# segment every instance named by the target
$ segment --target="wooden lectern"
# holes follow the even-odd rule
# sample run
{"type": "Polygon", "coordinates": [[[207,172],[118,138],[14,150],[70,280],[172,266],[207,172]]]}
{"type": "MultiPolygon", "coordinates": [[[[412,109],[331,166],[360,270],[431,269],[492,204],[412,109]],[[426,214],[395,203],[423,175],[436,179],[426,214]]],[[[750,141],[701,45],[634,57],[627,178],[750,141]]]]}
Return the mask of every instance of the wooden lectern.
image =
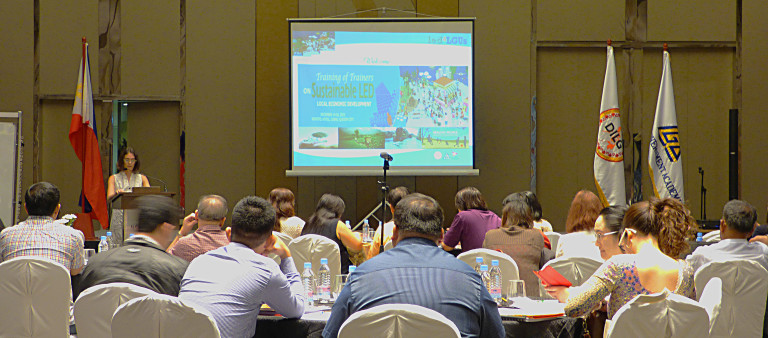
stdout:
{"type": "Polygon", "coordinates": [[[138,222],[138,211],[135,205],[135,199],[142,196],[149,195],[159,195],[172,197],[176,194],[172,192],[164,192],[162,187],[134,187],[131,192],[118,193],[109,201],[112,209],[123,209],[123,242],[129,237],[131,233],[134,233],[138,222]]]}

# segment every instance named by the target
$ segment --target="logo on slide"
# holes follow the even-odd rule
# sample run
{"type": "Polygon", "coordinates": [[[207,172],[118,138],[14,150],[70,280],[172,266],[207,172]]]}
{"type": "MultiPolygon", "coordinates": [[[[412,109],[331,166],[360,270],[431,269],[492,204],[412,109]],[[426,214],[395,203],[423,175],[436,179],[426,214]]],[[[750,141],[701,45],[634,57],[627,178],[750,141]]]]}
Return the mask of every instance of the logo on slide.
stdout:
{"type": "Polygon", "coordinates": [[[436,151],[434,154],[434,158],[437,160],[440,160],[442,157],[443,156],[441,152],[440,151],[436,151]]]}

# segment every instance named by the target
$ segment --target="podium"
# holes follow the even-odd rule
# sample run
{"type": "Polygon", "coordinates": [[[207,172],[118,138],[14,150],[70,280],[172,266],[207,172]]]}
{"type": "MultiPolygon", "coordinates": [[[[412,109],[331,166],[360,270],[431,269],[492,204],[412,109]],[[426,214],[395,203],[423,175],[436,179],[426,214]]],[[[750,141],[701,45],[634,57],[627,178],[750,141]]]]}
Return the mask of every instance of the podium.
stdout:
{"type": "Polygon", "coordinates": [[[147,195],[158,195],[172,197],[176,194],[172,192],[165,192],[161,187],[134,187],[131,192],[118,193],[109,201],[112,209],[121,209],[123,212],[123,242],[129,237],[131,233],[135,233],[138,222],[138,210],[135,201],[139,197],[147,195]]]}

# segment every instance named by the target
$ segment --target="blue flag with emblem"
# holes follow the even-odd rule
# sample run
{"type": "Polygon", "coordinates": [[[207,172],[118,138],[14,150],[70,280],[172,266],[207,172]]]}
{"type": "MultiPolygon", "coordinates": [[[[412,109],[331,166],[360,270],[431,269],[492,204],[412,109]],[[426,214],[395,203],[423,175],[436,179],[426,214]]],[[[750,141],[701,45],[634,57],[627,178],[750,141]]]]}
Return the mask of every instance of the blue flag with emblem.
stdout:
{"type": "Polygon", "coordinates": [[[680,138],[676,115],[670,57],[668,51],[663,50],[663,70],[649,148],[649,172],[655,195],[660,198],[670,197],[685,202],[680,138]]]}

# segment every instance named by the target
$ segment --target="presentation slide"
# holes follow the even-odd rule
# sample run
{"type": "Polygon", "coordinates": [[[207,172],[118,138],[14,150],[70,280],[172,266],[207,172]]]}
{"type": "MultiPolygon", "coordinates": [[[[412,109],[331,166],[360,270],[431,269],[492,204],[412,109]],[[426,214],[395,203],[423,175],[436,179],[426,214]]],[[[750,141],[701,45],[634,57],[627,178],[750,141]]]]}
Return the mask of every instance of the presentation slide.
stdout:
{"type": "Polygon", "coordinates": [[[428,175],[451,171],[471,175],[474,171],[472,44],[472,21],[434,21],[412,20],[391,22],[365,21],[291,22],[291,77],[292,169],[288,174],[299,175],[333,172],[343,176],[348,171],[359,173],[368,171],[372,174],[380,173],[383,162],[379,154],[386,151],[394,158],[390,167],[399,174],[428,175]]]}

